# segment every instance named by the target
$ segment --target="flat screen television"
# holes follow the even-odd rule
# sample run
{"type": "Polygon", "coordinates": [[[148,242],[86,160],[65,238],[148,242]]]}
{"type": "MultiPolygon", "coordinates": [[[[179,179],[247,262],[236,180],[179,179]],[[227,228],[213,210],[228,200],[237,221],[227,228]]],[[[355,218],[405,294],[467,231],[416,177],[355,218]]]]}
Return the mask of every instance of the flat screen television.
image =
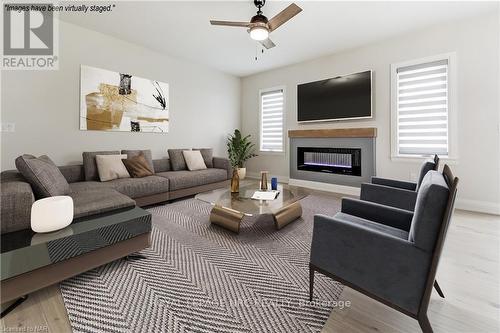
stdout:
{"type": "Polygon", "coordinates": [[[358,73],[298,85],[297,90],[298,122],[326,121],[361,118],[368,118],[372,117],[372,98],[371,85],[372,71],[366,71],[358,73]]]}

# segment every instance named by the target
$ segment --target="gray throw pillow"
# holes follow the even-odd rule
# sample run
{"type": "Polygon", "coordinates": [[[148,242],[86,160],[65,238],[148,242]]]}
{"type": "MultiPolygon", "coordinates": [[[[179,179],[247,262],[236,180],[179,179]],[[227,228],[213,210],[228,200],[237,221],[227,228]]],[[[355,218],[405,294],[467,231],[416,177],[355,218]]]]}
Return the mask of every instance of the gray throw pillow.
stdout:
{"type": "Polygon", "coordinates": [[[144,157],[150,168],[153,174],[155,173],[151,150],[123,150],[122,149],[121,154],[126,154],[128,159],[139,156],[142,151],[144,157]]]}
{"type": "Polygon", "coordinates": [[[37,158],[37,157],[25,154],[16,158],[15,163],[17,169],[30,184],[32,187],[36,197],[41,198],[68,194],[70,190],[69,185],[67,181],[59,169],[48,156],[44,155],[37,158]]]}
{"type": "Polygon", "coordinates": [[[204,161],[207,168],[213,168],[213,149],[211,148],[193,148],[193,150],[198,150],[200,151],[204,161]]]}
{"type": "Polygon", "coordinates": [[[97,155],[119,155],[121,151],[98,151],[96,152],[82,152],[83,161],[83,165],[85,178],[86,181],[100,181],[95,157],[97,155]]]}
{"type": "Polygon", "coordinates": [[[168,153],[171,165],[172,171],[174,171],[187,170],[187,166],[184,158],[183,151],[187,150],[189,149],[168,149],[168,153]]]}

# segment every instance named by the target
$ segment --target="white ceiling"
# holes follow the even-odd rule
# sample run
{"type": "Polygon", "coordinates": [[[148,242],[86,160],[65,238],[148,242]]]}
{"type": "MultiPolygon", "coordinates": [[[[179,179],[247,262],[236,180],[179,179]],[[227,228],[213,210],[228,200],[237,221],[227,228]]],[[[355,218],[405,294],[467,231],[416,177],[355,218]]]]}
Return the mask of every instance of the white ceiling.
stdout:
{"type": "MultiPolygon", "coordinates": [[[[255,61],[255,54],[260,51],[256,42],[252,41],[244,28],[218,27],[209,25],[209,19],[245,21],[257,12],[252,1],[195,2],[187,1],[160,1],[152,2],[115,2],[116,6],[112,12],[99,15],[69,14],[64,12],[60,19],[146,47],[165,54],[204,64],[234,75],[243,76],[295,63],[381,40],[443,22],[476,15],[490,11],[498,10],[498,2],[362,2],[296,1],[303,11],[269,36],[278,46],[265,52],[255,61]]],[[[263,10],[269,19],[292,2],[286,1],[268,1],[263,10]]]]}

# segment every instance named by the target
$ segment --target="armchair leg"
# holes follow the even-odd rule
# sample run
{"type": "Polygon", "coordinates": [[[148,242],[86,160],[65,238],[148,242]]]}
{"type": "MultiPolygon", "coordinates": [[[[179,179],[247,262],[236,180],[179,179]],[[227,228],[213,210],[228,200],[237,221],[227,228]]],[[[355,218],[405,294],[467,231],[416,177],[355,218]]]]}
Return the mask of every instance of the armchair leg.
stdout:
{"type": "Polygon", "coordinates": [[[429,320],[426,313],[422,315],[417,318],[421,329],[423,333],[433,333],[433,329],[432,328],[429,320]]]}
{"type": "Polygon", "coordinates": [[[313,293],[314,277],[314,273],[315,273],[314,269],[310,266],[309,267],[309,301],[312,302],[313,297],[313,293]]]}
{"type": "Polygon", "coordinates": [[[441,289],[436,279],[434,282],[434,287],[441,298],[445,298],[444,294],[441,289]]]}

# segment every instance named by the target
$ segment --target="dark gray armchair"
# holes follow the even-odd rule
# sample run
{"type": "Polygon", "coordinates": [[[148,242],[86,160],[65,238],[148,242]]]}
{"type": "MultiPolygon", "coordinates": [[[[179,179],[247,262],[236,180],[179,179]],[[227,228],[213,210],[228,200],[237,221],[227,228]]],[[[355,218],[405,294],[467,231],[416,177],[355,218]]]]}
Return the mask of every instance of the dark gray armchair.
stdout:
{"type": "Polygon", "coordinates": [[[433,161],[426,161],[422,166],[420,172],[419,177],[417,182],[409,182],[383,178],[372,177],[372,183],[363,183],[361,186],[360,200],[373,202],[413,211],[414,210],[418,191],[423,180],[428,171],[434,170],[438,170],[439,164],[439,157],[435,154],[433,161]]]}
{"type": "Polygon", "coordinates": [[[310,300],[313,296],[314,272],[320,272],[397,310],[418,320],[423,332],[433,332],[427,316],[427,310],[444,241],[453,209],[457,186],[459,178],[454,178],[449,168],[445,165],[444,174],[432,170],[426,174],[422,182],[414,212],[370,202],[351,199],[343,199],[341,212],[332,217],[321,215],[315,215],[310,262],[310,300]]]}

